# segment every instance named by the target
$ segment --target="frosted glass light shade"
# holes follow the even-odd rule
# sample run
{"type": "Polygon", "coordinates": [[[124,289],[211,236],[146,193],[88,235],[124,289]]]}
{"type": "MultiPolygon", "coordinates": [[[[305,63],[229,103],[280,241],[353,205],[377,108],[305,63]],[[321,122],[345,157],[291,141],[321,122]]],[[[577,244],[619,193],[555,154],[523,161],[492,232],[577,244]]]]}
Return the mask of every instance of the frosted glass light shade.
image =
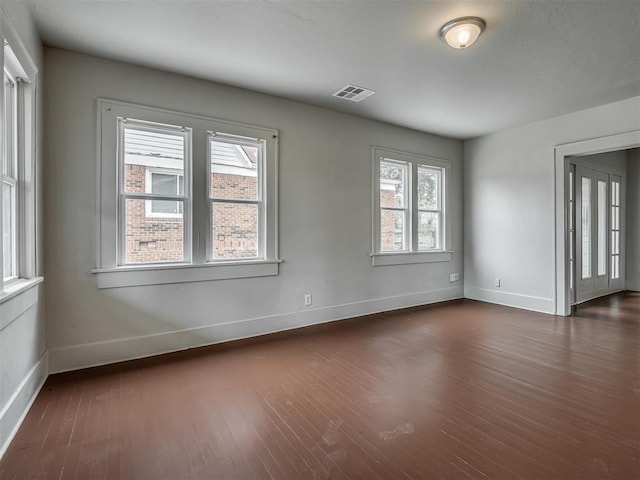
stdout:
{"type": "Polygon", "coordinates": [[[440,30],[440,38],[453,48],[458,49],[463,49],[473,44],[484,30],[486,24],[484,20],[478,17],[463,17],[447,22],[440,30]]]}

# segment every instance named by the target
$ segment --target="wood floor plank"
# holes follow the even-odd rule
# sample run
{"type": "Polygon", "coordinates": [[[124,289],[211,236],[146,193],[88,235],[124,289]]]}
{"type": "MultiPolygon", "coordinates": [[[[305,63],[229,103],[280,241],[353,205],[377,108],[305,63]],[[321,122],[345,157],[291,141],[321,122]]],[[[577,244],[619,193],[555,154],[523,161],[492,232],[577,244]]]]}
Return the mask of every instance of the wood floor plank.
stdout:
{"type": "Polygon", "coordinates": [[[556,479],[561,480],[640,479],[640,293],[625,292],[580,305],[572,317],[558,317],[466,300],[398,310],[246,340],[49,377],[0,464],[0,479],[273,479],[318,480],[341,479],[556,479]]]}

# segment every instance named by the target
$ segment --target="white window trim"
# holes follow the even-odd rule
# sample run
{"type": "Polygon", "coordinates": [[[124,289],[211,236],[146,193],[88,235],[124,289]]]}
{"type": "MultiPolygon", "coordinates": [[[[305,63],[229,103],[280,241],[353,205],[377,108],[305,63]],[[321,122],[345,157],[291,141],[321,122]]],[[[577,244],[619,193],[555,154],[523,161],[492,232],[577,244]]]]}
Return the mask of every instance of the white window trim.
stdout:
{"type": "Polygon", "coordinates": [[[96,276],[98,288],[110,288],[151,285],[183,283],[261,277],[278,275],[280,260],[271,261],[251,260],[252,261],[220,262],[213,265],[209,263],[196,265],[172,264],[160,264],[122,267],[111,269],[96,269],[92,271],[96,276]]]}
{"type": "MultiPolygon", "coordinates": [[[[0,305],[14,298],[19,296],[44,281],[43,277],[34,277],[29,279],[19,278],[10,282],[5,285],[2,291],[0,291],[0,305]]],[[[8,319],[14,319],[18,317],[7,312],[6,314],[8,319]]],[[[0,331],[4,326],[2,320],[0,320],[0,331]]],[[[3,318],[5,313],[3,309],[3,318]]]]}
{"type": "Polygon", "coordinates": [[[97,124],[96,214],[96,266],[93,270],[99,288],[108,288],[230,279],[277,275],[281,261],[278,256],[278,210],[277,201],[278,139],[279,135],[277,130],[207,117],[106,99],[98,99],[97,124]],[[185,174],[185,190],[192,180],[191,191],[192,239],[189,243],[192,249],[190,262],[182,263],[166,263],[135,265],[121,265],[118,259],[118,190],[113,186],[118,185],[118,173],[116,152],[118,133],[117,128],[118,118],[130,118],[159,124],[180,125],[192,129],[192,175],[185,174]],[[208,138],[212,132],[224,132],[227,138],[250,139],[264,142],[265,159],[264,178],[264,193],[265,217],[263,257],[259,259],[248,259],[208,261],[210,233],[209,206],[209,184],[207,176],[210,160],[208,156],[208,138]]]}
{"type": "MultiPolygon", "coordinates": [[[[0,304],[20,295],[44,280],[37,276],[36,188],[36,157],[37,122],[36,105],[38,82],[38,70],[4,10],[4,6],[0,5],[0,42],[6,42],[10,47],[12,55],[5,55],[5,49],[0,47],[0,65],[9,67],[16,78],[16,86],[18,93],[16,98],[17,122],[24,127],[16,130],[14,138],[17,143],[16,202],[17,207],[16,220],[17,244],[20,247],[17,252],[17,276],[5,281],[0,275],[0,304]]],[[[0,94],[0,124],[4,123],[4,90],[0,94]]],[[[0,226],[2,218],[2,195],[0,195],[0,226]]],[[[0,272],[4,272],[2,254],[0,254],[0,272]]],[[[2,250],[2,237],[0,233],[0,253],[2,250]]]]}
{"type": "MultiPolygon", "coordinates": [[[[117,161],[115,165],[118,190],[118,204],[116,212],[116,218],[118,225],[116,232],[122,232],[118,236],[117,250],[118,266],[125,266],[125,220],[126,200],[130,198],[141,198],[135,193],[126,191],[124,177],[125,163],[124,141],[111,146],[116,154],[117,161]]],[[[183,127],[155,125],[145,119],[128,120],[125,116],[118,116],[115,120],[119,138],[124,138],[124,130],[129,126],[141,130],[153,131],[165,133],[170,132],[183,137],[184,145],[184,157],[183,164],[184,178],[191,178],[191,161],[192,157],[191,144],[192,132],[190,128],[183,127]]],[[[191,263],[192,254],[191,245],[192,216],[191,211],[191,182],[184,181],[184,193],[179,201],[183,201],[183,214],[182,218],[183,224],[183,262],[158,262],[153,265],[158,265],[175,263],[186,264],[191,263]]],[[[149,194],[152,198],[160,200],[164,199],[162,195],[149,194]]],[[[149,201],[145,199],[145,210],[149,201]]]]}
{"type": "MultiPolygon", "coordinates": [[[[415,205],[418,217],[422,213],[436,213],[438,216],[438,226],[441,233],[440,238],[438,238],[439,248],[424,250],[420,250],[418,245],[418,252],[437,252],[442,251],[446,233],[444,230],[445,226],[444,203],[444,194],[443,190],[446,186],[445,184],[447,179],[446,174],[443,168],[430,165],[418,164],[416,170],[419,174],[420,169],[426,170],[435,173],[439,176],[440,180],[438,191],[438,200],[439,208],[435,209],[424,208],[420,208],[418,204],[415,205]]],[[[420,175],[416,175],[416,183],[417,183],[420,175]]],[[[416,200],[419,198],[416,195],[416,200]]]]}
{"type": "MultiPolygon", "coordinates": [[[[256,205],[258,209],[258,234],[257,257],[249,257],[236,260],[237,261],[254,261],[266,258],[267,245],[266,230],[267,200],[264,195],[264,190],[267,179],[266,178],[265,158],[262,158],[262,152],[266,150],[262,148],[261,143],[265,140],[247,137],[241,137],[226,135],[211,131],[207,143],[207,178],[210,179],[213,172],[222,173],[223,169],[218,169],[218,164],[214,168],[211,163],[211,141],[218,138],[222,141],[240,146],[244,145],[251,146],[257,146],[260,157],[257,164],[256,178],[261,180],[257,182],[258,190],[256,200],[228,199],[211,197],[210,184],[208,184],[207,195],[209,206],[208,218],[212,218],[213,208],[214,203],[232,203],[256,205]]],[[[212,246],[213,244],[213,239],[211,235],[212,230],[210,227],[207,232],[206,242],[207,246],[207,258],[210,263],[221,264],[229,262],[229,259],[214,259],[212,246]]]]}
{"type": "MultiPolygon", "coordinates": [[[[156,173],[160,174],[177,176],[178,177],[183,177],[183,183],[184,181],[184,174],[179,170],[166,169],[151,167],[145,167],[145,193],[152,193],[152,174],[156,173]]],[[[152,208],[153,206],[153,200],[145,200],[145,218],[168,218],[183,219],[183,213],[176,213],[178,214],[171,213],[153,212],[152,208]]],[[[180,194],[177,191],[176,194],[180,194]]]]}
{"type": "Polygon", "coordinates": [[[383,266],[423,263],[449,262],[452,256],[451,243],[450,193],[451,177],[451,162],[447,160],[429,156],[410,153],[377,146],[373,146],[372,151],[372,250],[371,257],[373,266],[383,266]],[[409,189],[408,196],[410,221],[408,227],[408,250],[396,252],[381,251],[380,238],[381,221],[380,210],[380,163],[382,159],[386,161],[393,160],[410,164],[408,177],[409,189]],[[418,166],[442,169],[443,176],[441,197],[442,203],[441,207],[442,235],[443,235],[441,249],[426,250],[418,250],[418,217],[419,211],[417,203],[418,195],[417,174],[418,166]]]}
{"type": "MultiPolygon", "coordinates": [[[[400,168],[404,170],[405,174],[402,181],[404,193],[403,196],[403,206],[399,207],[383,207],[379,206],[378,211],[378,215],[380,215],[380,210],[385,209],[394,212],[401,212],[403,215],[403,224],[404,228],[402,237],[402,242],[404,246],[403,250],[391,251],[381,251],[381,247],[378,248],[379,253],[387,254],[390,253],[406,253],[410,252],[411,245],[412,229],[411,213],[412,209],[412,193],[410,187],[412,183],[412,166],[410,162],[395,160],[397,159],[384,158],[380,157],[378,164],[378,168],[383,161],[388,165],[395,165],[395,168],[400,168]]],[[[378,180],[378,202],[380,197],[380,180],[378,180]]],[[[380,241],[380,237],[378,234],[378,241],[380,241]]]]}

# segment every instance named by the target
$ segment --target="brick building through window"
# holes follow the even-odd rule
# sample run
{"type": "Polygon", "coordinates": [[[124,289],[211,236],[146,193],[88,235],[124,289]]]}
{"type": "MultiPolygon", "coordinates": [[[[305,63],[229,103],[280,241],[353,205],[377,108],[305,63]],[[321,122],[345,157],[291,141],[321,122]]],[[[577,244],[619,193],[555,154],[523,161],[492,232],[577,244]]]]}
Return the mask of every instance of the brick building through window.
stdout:
{"type": "MultiPolygon", "coordinates": [[[[211,255],[213,259],[227,259],[252,258],[258,256],[258,209],[256,205],[241,201],[256,199],[258,195],[258,147],[235,144],[217,140],[210,140],[209,194],[212,199],[211,217],[211,255]],[[225,202],[215,202],[216,197],[225,202]]],[[[164,200],[127,199],[125,210],[125,264],[173,262],[182,262],[184,253],[184,225],[185,199],[164,200]]],[[[127,128],[125,132],[124,151],[124,190],[129,193],[146,193],[182,196],[185,188],[184,163],[184,139],[178,135],[162,134],[127,128]]]]}

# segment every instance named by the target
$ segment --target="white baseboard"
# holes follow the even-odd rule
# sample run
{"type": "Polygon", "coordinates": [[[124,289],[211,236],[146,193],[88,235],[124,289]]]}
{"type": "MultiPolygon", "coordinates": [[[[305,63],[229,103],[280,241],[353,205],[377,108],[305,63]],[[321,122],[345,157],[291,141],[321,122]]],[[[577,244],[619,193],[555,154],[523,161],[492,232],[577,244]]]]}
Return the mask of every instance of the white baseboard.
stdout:
{"type": "Polygon", "coordinates": [[[3,456],[17,432],[48,376],[48,354],[46,351],[32,368],[9,399],[0,412],[0,459],[3,456]]]}
{"type": "Polygon", "coordinates": [[[499,291],[495,290],[472,287],[467,286],[464,290],[464,297],[470,299],[512,307],[524,309],[544,313],[551,314],[555,314],[555,306],[554,299],[499,291]]]}
{"type": "Polygon", "coordinates": [[[359,316],[437,302],[463,298],[463,286],[415,293],[300,311],[279,315],[268,316],[157,334],[75,345],[67,347],[50,349],[50,373],[57,373],[129,360],[241,339],[359,316]]]}

